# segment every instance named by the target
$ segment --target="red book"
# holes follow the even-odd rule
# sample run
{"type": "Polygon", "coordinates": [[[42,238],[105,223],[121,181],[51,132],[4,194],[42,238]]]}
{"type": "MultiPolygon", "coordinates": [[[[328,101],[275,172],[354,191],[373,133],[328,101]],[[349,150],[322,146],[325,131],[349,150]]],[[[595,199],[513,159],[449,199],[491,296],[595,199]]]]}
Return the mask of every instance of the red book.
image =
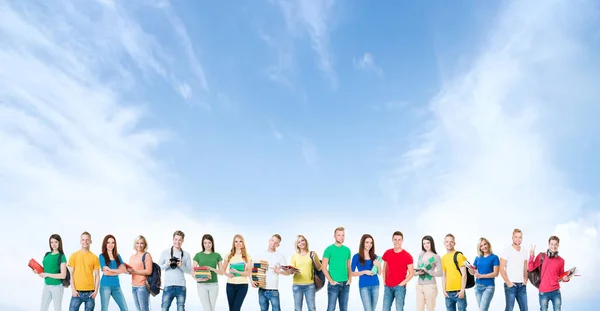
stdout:
{"type": "Polygon", "coordinates": [[[39,264],[35,259],[31,258],[28,264],[28,265],[31,269],[35,270],[39,273],[43,273],[44,271],[42,265],[39,264]]]}

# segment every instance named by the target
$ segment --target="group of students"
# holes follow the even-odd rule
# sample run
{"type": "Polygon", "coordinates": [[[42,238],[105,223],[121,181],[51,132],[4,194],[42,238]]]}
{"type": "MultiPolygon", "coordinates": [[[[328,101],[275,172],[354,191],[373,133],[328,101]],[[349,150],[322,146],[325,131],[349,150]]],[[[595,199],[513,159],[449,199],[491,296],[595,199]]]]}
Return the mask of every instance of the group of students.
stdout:
{"type": "Polygon", "coordinates": [[[379,256],[375,253],[375,241],[371,235],[365,234],[361,237],[358,253],[351,255],[350,249],[345,244],[345,231],[342,226],[334,230],[335,242],[326,248],[321,259],[315,252],[310,250],[308,241],[302,234],[296,237],[295,245],[296,251],[291,258],[290,266],[286,266],[286,259],[278,250],[282,237],[277,234],[270,237],[267,249],[253,257],[248,254],[243,236],[238,234],[234,236],[230,252],[224,258],[214,250],[214,238],[206,233],[202,238],[202,250],[192,258],[182,247],[185,236],[179,229],[173,233],[173,246],[163,251],[156,263],[147,251],[148,244],[144,236],[138,236],[134,243],[135,252],[126,264],[119,254],[115,237],[107,234],[102,243],[102,251],[98,256],[90,252],[91,236],[88,232],[81,233],[81,249],[73,253],[67,260],[63,251],[61,237],[55,233],[49,237],[50,251],[43,257],[43,273],[33,271],[45,280],[40,310],[47,311],[52,301],[55,311],[61,310],[64,287],[62,280],[70,276],[71,298],[68,311],[79,310],[83,304],[86,311],[95,310],[95,297],[100,293],[101,311],[107,311],[111,296],[121,311],[128,310],[119,282],[119,274],[131,274],[132,293],[137,311],[148,311],[151,289],[147,281],[155,266],[162,271],[162,311],[168,311],[175,299],[178,311],[184,311],[187,296],[185,274],[194,275],[194,267],[205,267],[211,272],[207,278],[197,278],[197,291],[204,311],[214,311],[219,290],[218,275],[227,276],[226,293],[230,311],[240,311],[250,285],[258,290],[260,310],[280,311],[279,286],[279,275],[293,276],[294,311],[302,311],[304,300],[309,311],[316,311],[315,295],[327,283],[327,311],[348,310],[349,291],[353,276],[359,278],[359,293],[365,311],[374,311],[377,305],[381,278],[384,284],[383,311],[390,311],[395,301],[395,310],[403,310],[407,285],[413,278],[417,277],[416,292],[417,311],[434,311],[438,294],[437,278],[441,278],[446,309],[464,311],[467,307],[466,292],[470,275],[474,278],[474,288],[479,310],[488,310],[495,291],[495,278],[501,275],[504,281],[506,310],[512,310],[516,301],[521,310],[527,310],[526,287],[529,273],[539,268],[543,257],[539,288],[540,310],[546,311],[551,300],[555,311],[561,309],[560,281],[569,282],[569,277],[559,278],[565,272],[564,261],[558,254],[559,239],[555,236],[550,237],[548,250],[535,256],[535,246],[528,252],[521,247],[522,233],[518,228],[513,231],[512,242],[499,256],[493,253],[491,243],[485,238],[480,239],[477,248],[477,255],[472,265],[460,251],[455,250],[455,237],[450,233],[443,238],[446,252],[441,258],[436,252],[434,240],[431,236],[423,237],[417,261],[402,247],[404,235],[398,231],[392,234],[392,247],[379,256]],[[253,274],[253,267],[256,262],[268,264],[264,283],[260,286],[253,274]]]}

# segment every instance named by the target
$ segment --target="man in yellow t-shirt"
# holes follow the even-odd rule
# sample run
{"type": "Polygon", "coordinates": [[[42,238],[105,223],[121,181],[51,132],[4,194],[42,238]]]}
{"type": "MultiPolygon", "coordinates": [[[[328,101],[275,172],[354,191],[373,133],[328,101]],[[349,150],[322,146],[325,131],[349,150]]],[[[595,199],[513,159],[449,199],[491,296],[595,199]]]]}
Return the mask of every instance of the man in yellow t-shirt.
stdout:
{"type": "Polygon", "coordinates": [[[451,310],[466,311],[467,306],[467,302],[465,290],[467,279],[467,271],[465,265],[466,258],[461,252],[457,256],[457,261],[460,271],[456,267],[454,260],[454,255],[457,251],[454,249],[455,243],[455,237],[451,234],[447,234],[444,241],[447,252],[442,258],[442,271],[443,269],[442,285],[444,288],[444,293],[446,308],[449,311],[451,310]]]}
{"type": "Polygon", "coordinates": [[[85,304],[85,311],[95,310],[95,298],[98,292],[100,277],[100,269],[99,258],[91,252],[89,249],[92,242],[90,233],[83,232],[80,239],[81,249],[73,254],[69,257],[68,265],[70,269],[71,276],[71,283],[72,295],[69,308],[69,311],[76,311],[80,309],[81,304],[85,304]]]}

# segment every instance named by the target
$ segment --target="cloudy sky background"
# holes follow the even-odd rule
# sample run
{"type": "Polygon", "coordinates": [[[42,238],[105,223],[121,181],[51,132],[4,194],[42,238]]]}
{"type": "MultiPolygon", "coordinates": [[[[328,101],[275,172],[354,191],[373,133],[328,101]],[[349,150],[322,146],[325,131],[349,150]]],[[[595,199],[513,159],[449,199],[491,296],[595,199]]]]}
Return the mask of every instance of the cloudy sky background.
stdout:
{"type": "MultiPolygon", "coordinates": [[[[169,247],[174,229],[186,232],[185,250],[196,254],[203,233],[215,235],[217,251],[227,254],[235,232],[245,236],[251,256],[264,250],[272,233],[283,235],[281,250],[290,260],[295,234],[306,234],[312,248],[320,253],[333,241],[333,228],[347,227],[346,244],[356,253],[362,233],[374,234],[378,254],[391,247],[391,233],[397,229],[405,233],[405,249],[417,256],[422,235],[432,234],[443,254],[443,236],[450,231],[457,236],[457,247],[474,260],[478,237],[488,237],[496,251],[509,245],[513,227],[524,229],[524,246],[544,250],[549,236],[557,233],[567,266],[577,266],[583,276],[562,287],[564,310],[587,310],[600,303],[598,254],[600,221],[597,153],[600,149],[598,116],[600,112],[599,7],[594,1],[504,1],[496,4],[435,1],[427,4],[278,0],[239,4],[235,2],[143,1],[122,3],[108,1],[0,2],[0,205],[5,212],[0,223],[5,239],[0,265],[10,266],[0,287],[0,310],[36,310],[41,297],[42,281],[25,266],[30,258],[42,259],[50,233],[62,234],[67,254],[79,249],[79,235],[84,229],[93,233],[92,251],[99,253],[103,236],[114,233],[123,258],[131,256],[134,237],[144,234],[154,255],[169,247]]],[[[280,284],[283,311],[292,309],[291,279],[285,277],[280,284]]],[[[504,296],[499,279],[491,310],[503,310],[504,296]]],[[[190,276],[187,307],[201,308],[190,276]]],[[[256,290],[250,289],[243,310],[257,310],[256,290]]],[[[120,277],[130,310],[134,310],[128,276],[120,277]]],[[[356,280],[349,310],[362,310],[356,280]]],[[[224,277],[217,310],[227,310],[224,277]]],[[[407,293],[406,311],[414,308],[414,281],[407,293]]],[[[529,288],[529,308],[538,308],[537,290],[529,288]]],[[[325,290],[317,295],[319,309],[326,306],[325,290]]],[[[468,290],[470,310],[476,306],[474,290],[468,290]]],[[[160,309],[160,296],[152,299],[153,310],[160,309]]],[[[62,304],[66,310],[70,298],[66,293],[62,304]]]]}

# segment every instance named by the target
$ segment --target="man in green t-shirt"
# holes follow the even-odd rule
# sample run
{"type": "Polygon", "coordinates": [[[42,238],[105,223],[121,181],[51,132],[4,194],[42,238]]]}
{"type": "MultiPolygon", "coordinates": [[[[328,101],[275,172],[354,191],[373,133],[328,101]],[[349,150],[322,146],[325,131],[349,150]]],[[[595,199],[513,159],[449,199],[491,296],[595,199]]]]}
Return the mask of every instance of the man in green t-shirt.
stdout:
{"type": "Polygon", "coordinates": [[[322,262],[323,272],[328,281],[328,304],[327,311],[334,311],[336,308],[336,304],[339,300],[339,311],[347,311],[349,295],[349,291],[351,280],[351,252],[349,248],[343,245],[345,238],[345,228],[339,227],[334,230],[335,243],[326,248],[324,253],[322,262]]]}

